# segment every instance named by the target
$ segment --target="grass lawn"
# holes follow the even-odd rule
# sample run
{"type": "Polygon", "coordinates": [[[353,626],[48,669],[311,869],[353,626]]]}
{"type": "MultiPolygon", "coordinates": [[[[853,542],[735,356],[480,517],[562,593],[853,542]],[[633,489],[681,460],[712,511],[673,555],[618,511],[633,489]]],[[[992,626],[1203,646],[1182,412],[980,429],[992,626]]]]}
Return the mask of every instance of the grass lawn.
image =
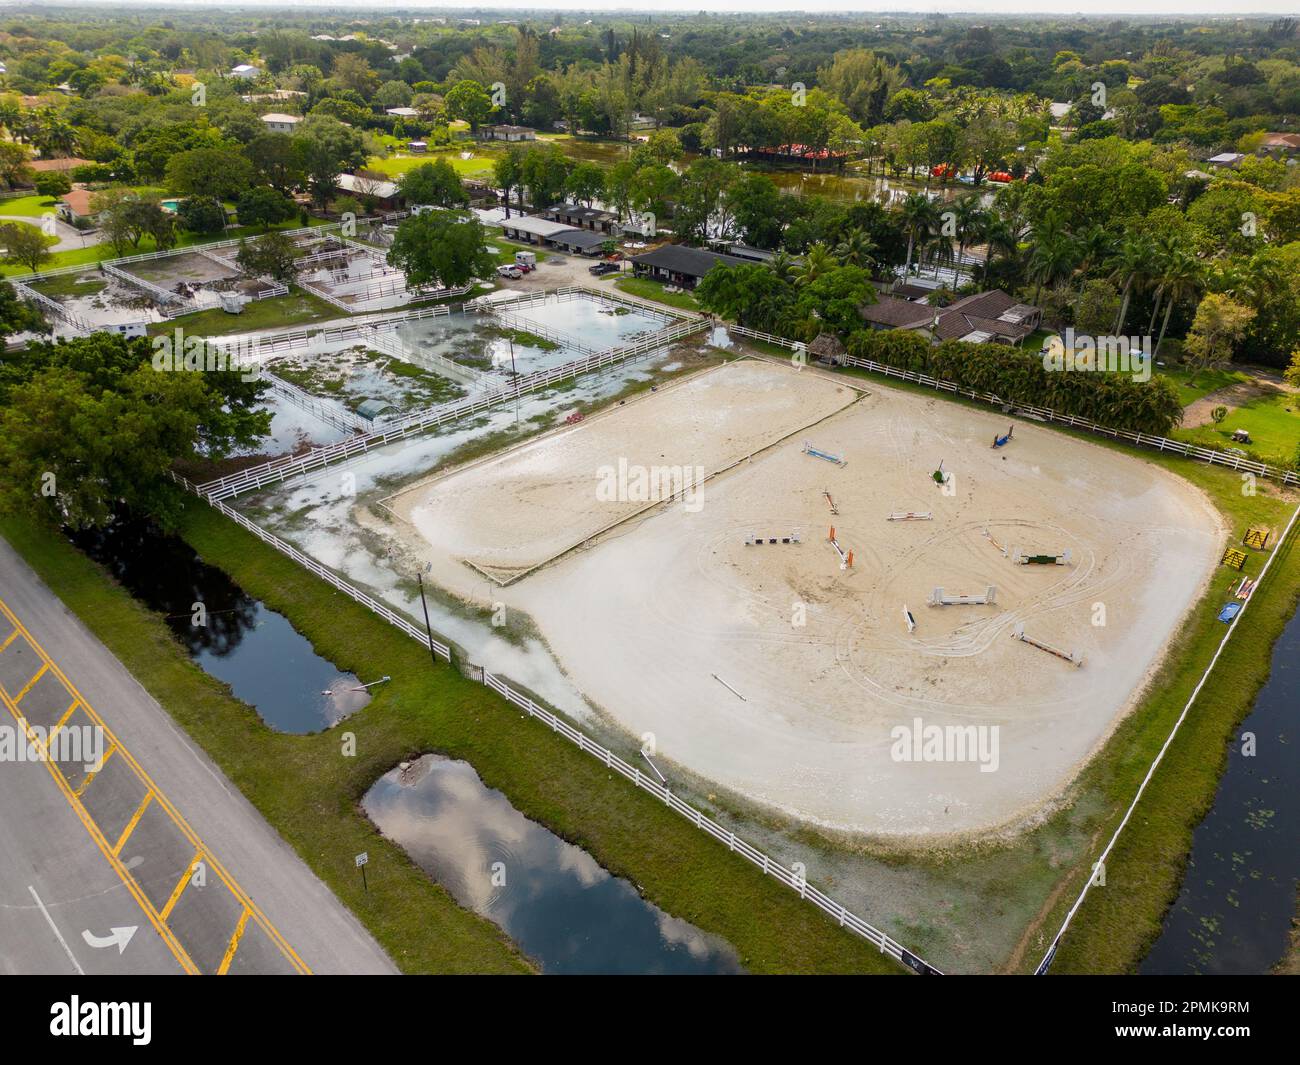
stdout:
{"type": "Polygon", "coordinates": [[[1161,367],[1155,372],[1166,377],[1175,385],[1181,404],[1185,406],[1213,392],[1230,385],[1250,381],[1249,375],[1238,371],[1216,370],[1205,370],[1194,376],[1188,370],[1178,367],[1161,367]]]}
{"type": "Polygon", "coordinates": [[[476,143],[467,142],[463,145],[454,145],[446,149],[432,150],[422,155],[401,155],[384,158],[372,157],[366,164],[367,169],[380,172],[391,178],[396,178],[421,165],[442,159],[450,163],[461,178],[483,178],[491,175],[496,160],[500,154],[487,151],[476,143]],[[473,157],[467,160],[460,158],[460,152],[464,150],[473,152],[473,157]]]}
{"type": "Polygon", "coordinates": [[[679,309],[698,312],[701,308],[693,296],[687,290],[669,294],[661,282],[649,279],[629,277],[619,277],[615,282],[615,287],[624,292],[637,297],[661,303],[679,309]]]}
{"type": "Polygon", "coordinates": [[[230,314],[219,308],[182,316],[150,326],[150,335],[166,334],[179,326],[192,335],[215,336],[269,329],[287,329],[293,326],[346,317],[343,312],[312,294],[292,286],[289,294],[248,303],[240,314],[230,314]]]}
{"type": "Polygon", "coordinates": [[[534,253],[539,264],[546,261],[547,256],[538,246],[519,243],[493,236],[487,240],[488,246],[496,248],[495,259],[498,264],[511,263],[515,262],[515,254],[519,251],[530,251],[534,253]]]}
{"type": "Polygon", "coordinates": [[[142,682],[408,971],[499,971],[520,967],[489,926],[458,908],[375,831],[356,805],[373,781],[398,762],[432,750],[471,762],[489,787],[501,790],[522,813],[586,850],[612,874],[629,878],[659,907],[733,943],[745,968],[755,972],[852,973],[899,972],[898,966],[784,887],[536,721],[527,719],[493,692],[444,665],[432,668],[426,649],[201,503],[188,499],[181,533],[207,561],[224,569],[248,592],[283,614],[341,669],[395,678],[342,727],[356,735],[357,757],[340,758],[338,730],[311,737],[276,734],[191,664],[159,619],[142,609],[93,565],[58,538],[15,519],[0,521],[0,530],[52,587],[142,682]],[[351,857],[363,849],[371,853],[371,892],[363,896],[351,857]]]}
{"type": "Polygon", "coordinates": [[[1207,447],[1223,448],[1238,447],[1263,462],[1284,467],[1292,465],[1297,460],[1297,450],[1300,446],[1300,395],[1285,392],[1262,395],[1230,411],[1222,423],[1175,430],[1174,435],[1177,439],[1207,447]],[[1252,440],[1251,444],[1236,444],[1230,437],[1236,429],[1247,429],[1252,440]]]}
{"type": "Polygon", "coordinates": [[[55,211],[61,202],[59,198],[49,198],[39,195],[30,195],[16,198],[0,200],[0,216],[17,216],[38,218],[48,212],[55,211]]]}

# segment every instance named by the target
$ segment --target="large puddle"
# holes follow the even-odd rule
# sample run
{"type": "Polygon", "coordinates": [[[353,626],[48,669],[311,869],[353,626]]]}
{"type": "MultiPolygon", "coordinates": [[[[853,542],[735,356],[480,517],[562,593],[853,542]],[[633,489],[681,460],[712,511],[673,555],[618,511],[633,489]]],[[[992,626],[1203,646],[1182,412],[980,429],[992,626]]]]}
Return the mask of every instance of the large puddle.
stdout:
{"type": "Polygon", "coordinates": [[[105,529],[76,533],[70,537],[81,550],[107,568],[117,581],[144,605],[161,614],[192,657],[206,672],[230,685],[234,695],[253,706],[266,723],[278,731],[302,734],[324,730],[363,707],[370,699],[354,675],[343,673],[315,652],[310,642],[283,617],[249,596],[222,571],[205,563],[184,540],[162,534],[149,523],[119,519],[105,529]]]}
{"type": "Polygon", "coordinates": [[[463,904],[496,923],[548,974],[710,974],[742,972],[734,952],[726,943],[650,905],[628,882],[611,876],[586,853],[521,815],[500,792],[486,788],[470,764],[436,755],[427,755],[381,776],[364,798],[363,807],[382,833],[402,846],[414,861],[463,904]]]}
{"type": "Polygon", "coordinates": [[[1273,648],[1270,676],[1229,748],[1228,762],[1212,808],[1195,832],[1189,864],[1178,899],[1167,915],[1162,933],[1139,969],[1140,974],[1261,974],[1269,972],[1284,955],[1296,903],[1300,864],[1300,790],[1296,786],[1298,728],[1294,711],[1300,703],[1300,610],[1291,619],[1273,648]],[[1253,754],[1244,753],[1253,736],[1253,754]]]}

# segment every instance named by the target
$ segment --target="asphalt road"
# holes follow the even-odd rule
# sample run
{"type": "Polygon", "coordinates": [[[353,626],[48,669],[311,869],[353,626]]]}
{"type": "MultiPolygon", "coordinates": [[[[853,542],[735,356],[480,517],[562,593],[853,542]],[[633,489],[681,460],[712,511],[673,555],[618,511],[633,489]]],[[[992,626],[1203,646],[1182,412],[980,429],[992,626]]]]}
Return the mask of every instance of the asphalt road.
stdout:
{"type": "Polygon", "coordinates": [[[397,970],[375,941],[148,693],[37,577],[4,540],[0,539],[0,874],[0,972],[52,974],[173,973],[391,973],[397,970]]]}

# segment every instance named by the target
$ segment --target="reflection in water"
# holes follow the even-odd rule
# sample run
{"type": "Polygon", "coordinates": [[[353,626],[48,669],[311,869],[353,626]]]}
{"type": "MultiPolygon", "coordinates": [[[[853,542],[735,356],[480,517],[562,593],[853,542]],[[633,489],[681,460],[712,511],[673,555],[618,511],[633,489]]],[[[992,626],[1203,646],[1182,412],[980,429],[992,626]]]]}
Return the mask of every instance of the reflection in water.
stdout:
{"type": "Polygon", "coordinates": [[[119,518],[103,529],[68,533],[73,543],[106,568],[119,583],[149,608],[161,614],[193,659],[207,672],[230,685],[236,696],[254,707],[269,725],[283,732],[308,733],[327,728],[364,706],[370,699],[354,675],[344,673],[315,653],[311,643],[291,626],[285,618],[249,596],[222,571],[202,562],[190,546],[177,537],[163,535],[149,522],[119,518]]]}
{"type": "Polygon", "coordinates": [[[1229,749],[1228,763],[1212,808],[1195,832],[1189,864],[1179,897],[1167,916],[1162,934],[1138,970],[1143,974],[1266,974],[1286,952],[1300,869],[1300,790],[1296,786],[1298,728],[1294,711],[1300,700],[1300,611],[1293,616],[1274,647],[1269,677],[1229,749]],[[1253,734],[1254,755],[1243,754],[1243,745],[1253,734]]]}
{"type": "Polygon", "coordinates": [[[399,843],[416,862],[466,906],[496,922],[548,974],[676,974],[741,972],[730,946],[644,901],[629,882],[612,877],[586,853],[521,815],[500,792],[486,788],[470,764],[428,754],[381,777],[364,797],[363,808],[384,834],[399,843]]]}

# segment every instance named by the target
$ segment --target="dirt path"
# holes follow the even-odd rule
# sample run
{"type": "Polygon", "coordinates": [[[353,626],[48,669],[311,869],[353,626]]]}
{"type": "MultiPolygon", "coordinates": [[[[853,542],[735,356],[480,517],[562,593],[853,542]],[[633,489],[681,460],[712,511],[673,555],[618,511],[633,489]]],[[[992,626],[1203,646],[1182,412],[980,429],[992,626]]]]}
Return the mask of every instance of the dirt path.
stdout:
{"type": "Polygon", "coordinates": [[[1226,406],[1230,412],[1258,398],[1278,393],[1283,390],[1268,382],[1253,380],[1249,382],[1240,382],[1212,392],[1194,401],[1184,408],[1182,428],[1193,428],[1213,423],[1213,411],[1219,406],[1226,406]]]}

